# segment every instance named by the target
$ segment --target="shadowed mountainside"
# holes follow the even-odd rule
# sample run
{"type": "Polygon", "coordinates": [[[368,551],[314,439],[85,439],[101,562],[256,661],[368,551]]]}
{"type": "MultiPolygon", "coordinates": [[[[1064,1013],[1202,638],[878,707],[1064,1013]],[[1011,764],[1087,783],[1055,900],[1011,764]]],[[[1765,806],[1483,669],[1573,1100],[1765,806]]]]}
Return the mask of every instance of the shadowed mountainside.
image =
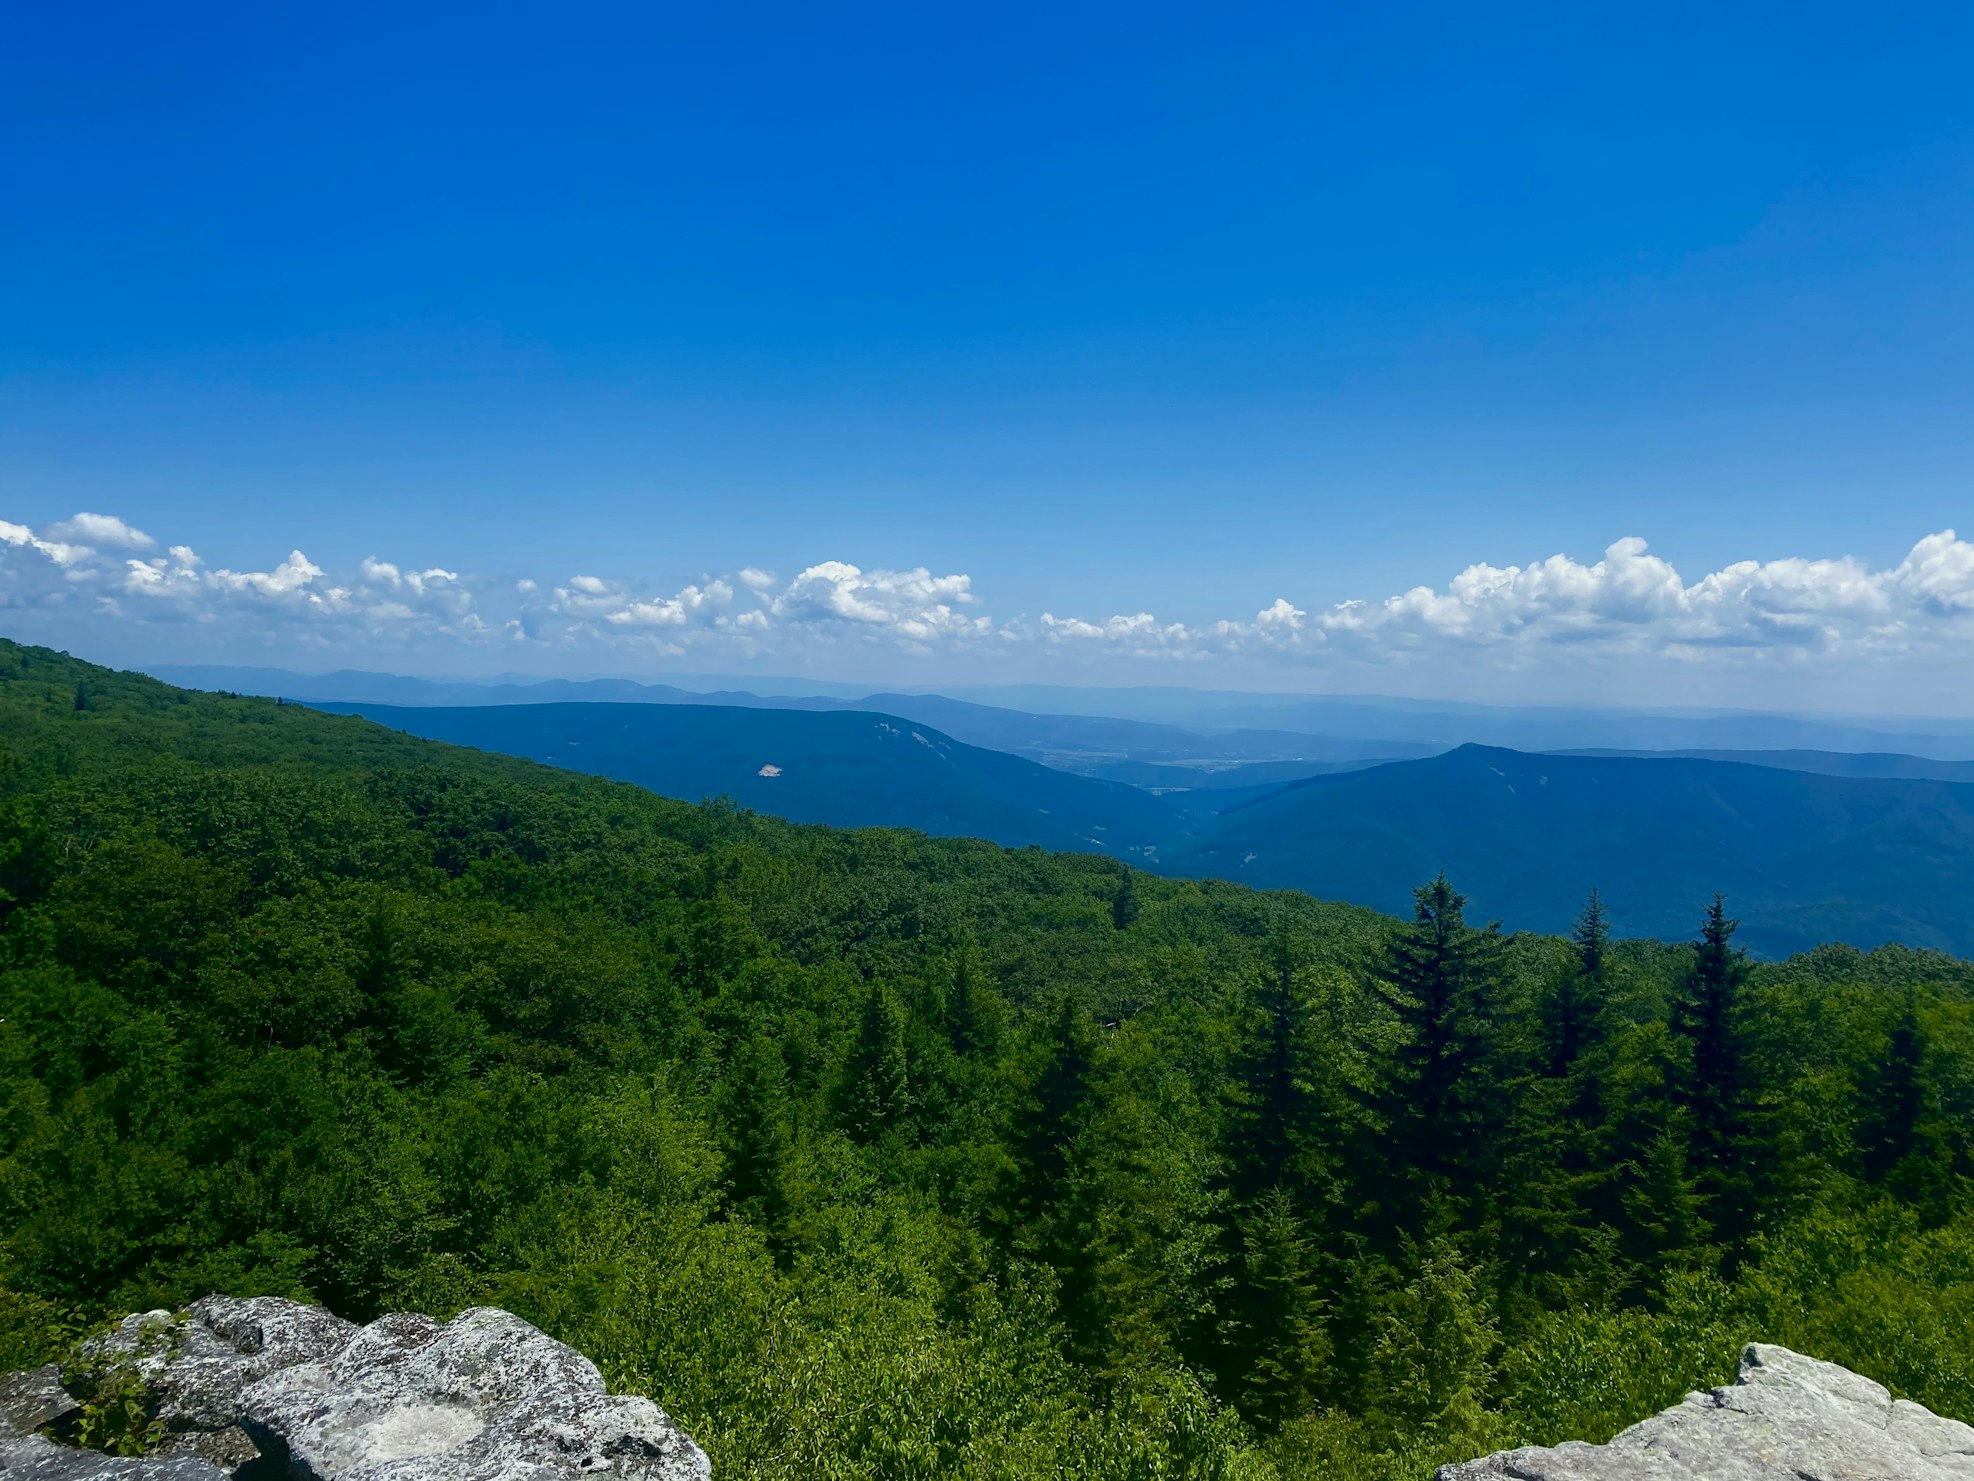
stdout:
{"type": "Polygon", "coordinates": [[[1414,881],[1442,870],[1471,883],[1475,911],[1524,929],[1564,930],[1590,886],[1601,888],[1623,933],[1675,938],[1688,930],[1699,901],[1725,891],[1748,944],[1765,955],[1786,955],[1831,938],[1867,947],[1889,940],[1965,953],[1974,949],[1974,924],[1965,909],[1965,884],[1974,874],[1974,785],[1927,780],[1838,777],[1716,760],[1540,755],[1469,745],[1447,755],[1303,781],[1241,805],[1163,861],[1173,872],[1207,873],[1263,887],[1291,887],[1388,910],[1401,909],[1414,881]]]}
{"type": "Polygon", "coordinates": [[[893,716],[858,711],[756,709],[706,705],[570,704],[476,707],[320,706],[341,713],[358,714],[396,730],[626,781],[687,801],[723,795],[744,806],[797,821],[843,826],[905,826],[938,835],[980,837],[997,843],[1104,852],[1143,860],[1182,828],[1185,815],[1160,798],[1129,786],[1071,775],[1023,758],[960,743],[940,731],[893,716]]]}

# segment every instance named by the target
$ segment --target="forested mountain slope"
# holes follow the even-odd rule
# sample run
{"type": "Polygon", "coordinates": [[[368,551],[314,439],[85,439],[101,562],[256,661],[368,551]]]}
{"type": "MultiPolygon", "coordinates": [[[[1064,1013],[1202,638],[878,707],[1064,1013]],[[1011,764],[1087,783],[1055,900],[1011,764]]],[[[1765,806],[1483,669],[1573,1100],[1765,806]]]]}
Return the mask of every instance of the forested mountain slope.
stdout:
{"type": "Polygon", "coordinates": [[[1740,1343],[1760,1337],[1839,1361],[1945,1413],[1974,1418],[1974,979],[1964,963],[1919,951],[1831,949],[1752,968],[1726,916],[1692,902],[1696,946],[1613,942],[1593,911],[1572,940],[1474,930],[1451,883],[1425,885],[1403,920],[1288,893],[1132,874],[1116,860],[885,831],[809,828],[413,738],[355,718],[182,690],[0,643],[0,1371],[47,1359],[103,1316],[218,1291],[313,1296],[347,1317],[500,1303],[592,1355],[618,1387],[650,1393],[707,1445],[721,1478],[1074,1477],[1423,1481],[1431,1464],[1517,1443],[1599,1438],[1730,1372],[1740,1343]]]}
{"type": "Polygon", "coordinates": [[[1565,929],[1588,886],[1602,889],[1621,931],[1671,938],[1689,928],[1692,900],[1717,889],[1729,894],[1743,923],[1742,940],[1766,956],[1782,956],[1830,939],[1868,947],[1891,941],[1974,953],[1974,914],[1966,906],[1974,874],[1974,784],[1836,777],[1717,760],[1539,755],[1468,745],[1444,756],[1304,781],[1228,813],[1189,846],[1167,852],[1165,866],[1398,910],[1418,879],[1444,869],[1469,885],[1476,913],[1533,929],[1565,929]]]}
{"type": "Polygon", "coordinates": [[[837,826],[901,826],[1016,845],[1097,849],[1167,874],[1210,875],[1398,911],[1416,882],[1443,869],[1471,883],[1475,912],[1524,929],[1563,930],[1589,887],[1603,889],[1622,932],[1674,939],[1690,929],[1692,902],[1719,888],[1735,897],[1744,943],[1763,957],[1781,957],[1830,939],[1867,947],[1894,942],[1974,953],[1974,917],[1962,907],[1961,884],[1974,876],[1974,784],[1930,780],[1929,769],[1962,765],[1907,758],[1920,776],[1879,776],[1889,758],[1831,756],[1822,768],[1662,755],[1540,755],[1473,746],[1407,763],[1326,769],[1283,785],[1169,787],[1192,768],[1124,766],[1144,788],[1077,775],[969,744],[898,715],[820,708],[574,703],[450,708],[326,705],[421,735],[634,782],[685,801],[723,795],[767,813],[837,826]]]}
{"type": "Polygon", "coordinates": [[[699,705],[567,703],[457,708],[326,705],[413,734],[631,782],[689,802],[719,796],[792,820],[843,826],[907,826],[938,835],[980,837],[1007,845],[1086,849],[1144,860],[1183,825],[1180,815],[1159,798],[1129,786],[1070,775],[1017,756],[963,744],[935,729],[890,715],[867,712],[763,709],[699,705]]]}

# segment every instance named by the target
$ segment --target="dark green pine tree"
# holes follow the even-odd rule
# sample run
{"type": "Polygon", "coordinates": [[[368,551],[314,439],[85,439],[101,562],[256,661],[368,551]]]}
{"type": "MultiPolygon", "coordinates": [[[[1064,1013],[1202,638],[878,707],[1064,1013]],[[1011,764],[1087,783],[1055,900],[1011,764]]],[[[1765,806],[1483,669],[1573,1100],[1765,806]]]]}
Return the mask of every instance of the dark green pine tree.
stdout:
{"type": "Polygon", "coordinates": [[[1371,985],[1398,1019],[1399,1041],[1385,1058],[1386,1076],[1367,1100],[1386,1130],[1379,1154],[1402,1206],[1393,1213],[1417,1213],[1435,1190],[1460,1198],[1489,1178],[1490,1087],[1487,1063],[1494,1020],[1502,948],[1497,928],[1475,929],[1464,922],[1465,900],[1443,875],[1415,890],[1415,919],[1393,935],[1371,985]]]}
{"type": "Polygon", "coordinates": [[[1602,1040],[1608,993],[1606,972],[1610,929],[1600,893],[1593,888],[1573,927],[1574,961],[1558,978],[1544,1004],[1541,1020],[1546,1075],[1557,1080],[1570,1075],[1584,1055],[1602,1040]]]}
{"type": "Polygon", "coordinates": [[[1909,990],[1901,1013],[1892,1026],[1884,1052],[1876,1060],[1860,1087],[1857,1141],[1862,1168],[1867,1179],[1882,1184],[1900,1164],[1918,1149],[1926,1098],[1924,1079],[1925,1041],[1917,1010],[1916,994],[1909,990]]]}
{"type": "Polygon", "coordinates": [[[1749,972],[1744,953],[1731,940],[1739,924],[1725,914],[1724,897],[1717,894],[1706,912],[1692,965],[1677,989],[1670,1027],[1685,1049],[1678,1098],[1687,1117],[1688,1161],[1712,1228],[1734,1257],[1752,1231],[1756,1208],[1756,1157],[1751,1124],[1755,1095],[1750,1079],[1742,998],[1749,972]]]}
{"type": "Polygon", "coordinates": [[[1305,1220],[1308,1189],[1297,1159],[1299,1141],[1310,1111],[1303,1052],[1306,1013],[1295,982],[1296,956],[1286,931],[1277,933],[1230,1071],[1221,1186],[1226,1195],[1225,1217],[1217,1232],[1211,1283],[1218,1291],[1204,1349],[1195,1356],[1246,1414],[1270,1427],[1313,1403],[1328,1357],[1320,1281],[1321,1254],[1305,1220]]]}
{"type": "Polygon", "coordinates": [[[1125,930],[1138,918],[1140,907],[1135,888],[1134,873],[1127,867],[1111,902],[1113,927],[1118,930],[1125,930]]]}
{"type": "Polygon", "coordinates": [[[1698,1259],[1712,1233],[1703,1208],[1702,1194],[1688,1167],[1683,1141],[1669,1132],[1661,1132],[1641,1149],[1618,1190],[1621,1211],[1615,1221],[1619,1232],[1620,1252],[1629,1265],[1638,1288],[1651,1293],[1661,1290],[1669,1273],[1698,1259]]]}
{"type": "Polygon", "coordinates": [[[756,1033],[743,1043],[735,1055],[723,1099],[729,1150],[731,1189],[735,1203],[776,1237],[785,1233],[790,1211],[789,1183],[794,1141],[786,1066],[780,1045],[766,1033],[756,1033]]]}
{"type": "Polygon", "coordinates": [[[1607,1169],[1603,1164],[1604,1077],[1608,1070],[1607,959],[1609,928],[1600,895],[1593,889],[1572,930],[1573,957],[1551,982],[1537,1005],[1538,1050],[1536,1074],[1518,1079],[1501,1183],[1505,1269],[1552,1302],[1568,1302],[1571,1279],[1595,1276],[1586,1266],[1599,1264],[1596,1209],[1607,1169]]]}
{"type": "Polygon", "coordinates": [[[852,1133],[864,1141],[874,1141],[904,1120],[912,1104],[904,1013],[895,995],[880,981],[874,982],[867,997],[846,1074],[844,1119],[852,1133]]]}
{"type": "Polygon", "coordinates": [[[1016,1135],[1014,1195],[1009,1204],[1019,1232],[1037,1236],[1063,1196],[1068,1182],[1068,1150],[1082,1123],[1089,1094],[1096,1031],[1090,1017],[1066,994],[1042,1048],[1042,1061],[1025,1101],[1016,1135]]]}
{"type": "Polygon", "coordinates": [[[1577,951],[1580,970],[1587,977],[1596,977],[1603,969],[1609,944],[1609,926],[1600,891],[1594,885],[1572,928],[1571,939],[1577,951]]]}
{"type": "Polygon", "coordinates": [[[1315,1408],[1323,1401],[1330,1374],[1331,1347],[1323,1289],[1324,1259],[1287,1190],[1272,1187],[1238,1213],[1235,1220],[1235,1249],[1239,1252],[1221,1317],[1219,1367],[1234,1379],[1230,1386],[1242,1414],[1268,1428],[1315,1408]]]}
{"type": "Polygon", "coordinates": [[[991,1061],[999,1054],[1005,1030],[1006,1004],[994,986],[984,959],[971,936],[962,939],[954,958],[952,983],[946,998],[947,1032],[955,1054],[964,1060],[991,1061]]]}
{"type": "Polygon", "coordinates": [[[1230,1190],[1237,1201],[1246,1204],[1271,1187],[1286,1187],[1292,1182],[1296,1135],[1306,1116],[1308,1096],[1299,1061],[1305,1014],[1296,992],[1294,948],[1285,931],[1273,938],[1271,962],[1263,977],[1230,1078],[1234,1103],[1230,1109],[1227,1150],[1230,1190]]]}
{"type": "Polygon", "coordinates": [[[1953,1197],[1952,1154],[1938,1122],[1928,1068],[1929,1046],[1915,991],[1908,988],[1902,1009],[1894,1022],[1885,1045],[1859,1089],[1859,1110],[1856,1136],[1862,1169],[1867,1179],[1888,1189],[1900,1201],[1917,1207],[1929,1222],[1938,1222],[1950,1213],[1953,1197]]]}

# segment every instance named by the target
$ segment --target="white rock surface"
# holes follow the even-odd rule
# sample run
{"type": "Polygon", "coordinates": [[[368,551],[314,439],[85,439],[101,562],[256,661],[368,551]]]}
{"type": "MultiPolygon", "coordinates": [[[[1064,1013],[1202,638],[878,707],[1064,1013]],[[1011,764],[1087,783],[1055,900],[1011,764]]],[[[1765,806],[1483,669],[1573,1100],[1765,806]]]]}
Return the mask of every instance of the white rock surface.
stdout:
{"type": "Polygon", "coordinates": [[[168,1434],[157,1454],[121,1459],[56,1443],[32,1430],[71,1418],[75,1410],[51,1369],[0,1377],[0,1477],[8,1481],[214,1481],[285,1474],[296,1481],[556,1481],[576,1477],[616,1477],[628,1481],[710,1481],[710,1467],[700,1448],[648,1399],[609,1395],[597,1370],[585,1357],[503,1310],[477,1307],[447,1324],[415,1314],[396,1314],[359,1328],[318,1308],[271,1298],[209,1298],[194,1304],[183,1317],[160,1311],[134,1315],[90,1349],[96,1357],[133,1366],[168,1434]]]}
{"type": "Polygon", "coordinates": [[[166,1310],[132,1314],[90,1351],[134,1368],[168,1430],[160,1454],[195,1456],[229,1472],[256,1458],[256,1447],[238,1424],[238,1401],[246,1386],[282,1368],[331,1357],[347,1346],[360,1329],[319,1307],[280,1298],[235,1298],[211,1296],[194,1303],[181,1318],[166,1310]]]}
{"type": "Polygon", "coordinates": [[[1774,1346],[1755,1344],[1744,1349],[1736,1384],[1688,1396],[1683,1403],[1629,1428],[1601,1447],[1571,1441],[1552,1448],[1529,1447],[1439,1469],[1435,1481],[1806,1481],[1974,1481],[1974,1428],[1890,1395],[1881,1385],[1846,1369],[1774,1346]]]}
{"type": "Polygon", "coordinates": [[[241,1421],[264,1451],[287,1456],[290,1475],[310,1481],[550,1481],[554,1478],[604,1475],[646,1481],[707,1481],[711,1471],[703,1452],[649,1399],[608,1395],[601,1376],[588,1360],[520,1319],[497,1308],[474,1308],[443,1327],[428,1318],[389,1316],[363,1329],[341,1353],[325,1362],[286,1369],[248,1388],[241,1400],[241,1421]]]}

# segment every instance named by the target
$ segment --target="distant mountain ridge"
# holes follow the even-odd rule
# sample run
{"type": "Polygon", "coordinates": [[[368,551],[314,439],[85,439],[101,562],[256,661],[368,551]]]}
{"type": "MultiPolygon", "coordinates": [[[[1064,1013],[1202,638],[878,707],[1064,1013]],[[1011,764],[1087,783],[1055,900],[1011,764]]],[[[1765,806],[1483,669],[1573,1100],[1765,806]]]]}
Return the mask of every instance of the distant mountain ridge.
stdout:
{"type": "Polygon", "coordinates": [[[1749,751],[1722,750],[1646,751],[1588,749],[1554,754],[1639,758],[1715,760],[1837,776],[1974,782],[1974,760],[1954,761],[1883,752],[1844,753],[1813,750],[1749,751]]]}
{"type": "Polygon", "coordinates": [[[1244,802],[1162,856],[1162,867],[1180,874],[1212,874],[1263,887],[1290,887],[1387,910],[1402,909],[1413,884],[1444,869],[1472,896],[1474,912],[1524,929],[1564,930],[1591,886],[1603,891],[1619,932],[1671,939],[1689,935],[1703,903],[1720,890],[1743,922],[1742,939],[1765,955],[1781,956],[1830,938],[1868,947],[1890,940],[1966,954],[1974,951],[1974,918],[1965,905],[1974,877],[1974,784],[1926,779],[1858,778],[1720,760],[1531,754],[1470,744],[1440,756],[1308,780],[1244,802]]]}
{"type": "Polygon", "coordinates": [[[1526,751],[1600,750],[1668,752],[1744,750],[1906,754],[1939,760],[1974,760],[1974,719],[1764,714],[1702,710],[1480,705],[1369,696],[1293,696],[1151,687],[1119,688],[1024,685],[954,688],[938,694],[867,691],[820,680],[696,678],[691,683],[750,686],[709,688],[610,679],[471,684],[352,672],[311,676],[270,669],[162,665],[151,672],[171,683],[303,699],[409,704],[539,703],[572,700],[655,703],[851,705],[921,718],[972,744],[1006,746],[1007,740],[969,731],[960,706],[995,716],[1024,715],[1030,736],[1018,749],[1040,760],[1046,750],[1084,755],[1087,767],[1102,765],[1085,753],[1104,750],[1163,751],[1180,735],[1191,736],[1189,755],[1320,762],[1422,756],[1473,742],[1526,751]],[[1229,742],[1237,731],[1299,737],[1288,749],[1229,742]],[[1068,730],[1051,729],[1054,721],[1074,721],[1068,730]]]}
{"type": "Polygon", "coordinates": [[[1166,724],[1110,717],[1027,713],[934,695],[878,692],[851,699],[831,694],[765,696],[730,689],[705,692],[620,679],[553,680],[525,683],[428,680],[350,670],[311,676],[281,670],[165,666],[154,673],[169,682],[313,702],[431,707],[490,707],[573,702],[724,706],[763,709],[872,711],[935,726],[962,743],[1008,752],[1077,774],[1164,788],[1249,785],[1319,773],[1339,763],[1355,764],[1428,754],[1439,748],[1413,742],[1331,738],[1282,732],[1236,731],[1213,737],[1166,724]],[[1168,768],[1155,783],[1143,781],[1145,766],[1168,768]],[[1246,774],[1249,766],[1266,766],[1266,771],[1246,774]]]}
{"type": "Polygon", "coordinates": [[[864,711],[602,703],[451,707],[323,703],[317,708],[360,716],[407,733],[628,781],[688,802],[723,795],[746,807],[798,821],[844,827],[887,826],[1080,852],[1097,851],[1145,862],[1186,827],[1187,815],[1162,798],[1136,788],[1058,771],[1018,756],[964,744],[936,729],[899,717],[864,711]]]}
{"type": "Polygon", "coordinates": [[[911,714],[854,708],[824,696],[722,704],[708,694],[607,701],[611,681],[568,681],[550,691],[600,696],[554,703],[454,706],[323,703],[419,735],[607,775],[690,801],[716,794],[796,821],[908,827],[1011,844],[1107,853],[1162,872],[1220,877],[1402,912],[1414,885],[1444,868],[1473,899],[1475,911],[1520,929],[1563,930],[1592,885],[1602,890],[1621,932],[1680,940],[1716,889],[1727,893],[1750,948],[1779,957],[1829,939],[1868,948],[1890,941],[1974,955],[1974,920],[1962,900],[1974,877],[1974,763],[1876,752],[1841,753],[1799,749],[1694,755],[1530,752],[1477,745],[1403,761],[1240,761],[1238,753],[1305,739],[1292,732],[1226,736],[1230,758],[1147,760],[1188,734],[1172,726],[1085,716],[1033,716],[936,696],[886,696],[899,708],[941,715],[952,730],[911,714]]]}

